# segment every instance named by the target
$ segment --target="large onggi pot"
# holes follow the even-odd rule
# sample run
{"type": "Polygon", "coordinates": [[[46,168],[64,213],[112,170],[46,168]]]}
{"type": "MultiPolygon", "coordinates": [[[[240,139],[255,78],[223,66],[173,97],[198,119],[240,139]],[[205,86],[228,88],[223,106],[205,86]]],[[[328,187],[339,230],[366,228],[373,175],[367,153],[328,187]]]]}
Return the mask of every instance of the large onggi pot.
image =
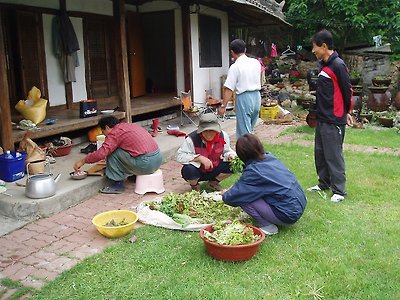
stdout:
{"type": "Polygon", "coordinates": [[[54,179],[51,173],[49,163],[44,160],[36,160],[38,161],[29,162],[27,165],[27,180],[25,190],[25,195],[29,198],[38,199],[50,197],[56,195],[56,184],[60,177],[59,173],[54,179]],[[45,164],[48,168],[48,173],[32,175],[29,174],[29,165],[33,163],[38,163],[40,162],[45,162],[45,164]]]}

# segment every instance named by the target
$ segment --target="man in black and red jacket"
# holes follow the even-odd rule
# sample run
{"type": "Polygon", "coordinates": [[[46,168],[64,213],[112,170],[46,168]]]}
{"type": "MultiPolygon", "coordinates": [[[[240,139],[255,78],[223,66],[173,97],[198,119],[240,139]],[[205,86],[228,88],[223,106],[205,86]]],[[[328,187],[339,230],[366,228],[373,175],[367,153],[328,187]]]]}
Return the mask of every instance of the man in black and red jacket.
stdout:
{"type": "Polygon", "coordinates": [[[316,101],[316,105],[317,125],[315,131],[315,146],[314,151],[316,168],[319,179],[318,185],[308,188],[309,191],[317,191],[330,189],[333,193],[330,201],[337,202],[344,200],[346,193],[346,185],[345,164],[343,154],[343,144],[346,124],[351,125],[352,121],[349,111],[352,109],[352,96],[353,92],[350,82],[348,68],[344,62],[333,49],[333,38],[331,33],[326,30],[322,30],[315,34],[312,40],[312,51],[320,62],[321,69],[317,80],[316,101]]]}

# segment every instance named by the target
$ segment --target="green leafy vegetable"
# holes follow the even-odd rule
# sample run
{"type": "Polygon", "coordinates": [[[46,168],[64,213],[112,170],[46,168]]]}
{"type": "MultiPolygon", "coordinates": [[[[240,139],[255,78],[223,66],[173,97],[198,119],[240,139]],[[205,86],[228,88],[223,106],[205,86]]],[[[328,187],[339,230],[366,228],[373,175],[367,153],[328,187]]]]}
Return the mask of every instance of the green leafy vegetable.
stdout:
{"type": "Polygon", "coordinates": [[[195,190],[183,194],[171,192],[167,194],[162,198],[161,202],[153,201],[146,203],[150,209],[160,211],[169,216],[176,222],[186,227],[189,224],[208,224],[220,221],[232,220],[240,218],[243,213],[242,209],[239,207],[232,207],[227,205],[222,201],[215,201],[211,194],[201,194],[195,190]]]}
{"type": "Polygon", "coordinates": [[[212,233],[208,231],[204,230],[204,237],[208,239],[209,241],[217,243],[221,245],[244,245],[253,243],[259,240],[261,236],[254,234],[253,230],[241,223],[237,220],[230,223],[226,222],[219,222],[213,225],[214,230],[212,233]]]}
{"type": "Polygon", "coordinates": [[[129,224],[125,219],[125,218],[123,219],[119,222],[118,222],[113,219],[110,220],[110,221],[103,225],[103,226],[108,227],[114,227],[123,226],[129,224]]]}
{"type": "Polygon", "coordinates": [[[243,171],[244,166],[244,162],[237,156],[235,156],[235,158],[230,161],[230,170],[234,173],[242,173],[243,171]]]}

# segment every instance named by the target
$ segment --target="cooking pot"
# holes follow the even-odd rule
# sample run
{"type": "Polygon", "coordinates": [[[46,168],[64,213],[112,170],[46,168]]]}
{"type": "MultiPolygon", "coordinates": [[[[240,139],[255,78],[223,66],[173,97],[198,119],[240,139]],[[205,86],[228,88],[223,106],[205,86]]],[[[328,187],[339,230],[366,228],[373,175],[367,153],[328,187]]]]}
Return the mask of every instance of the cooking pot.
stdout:
{"type": "Polygon", "coordinates": [[[27,197],[37,199],[50,197],[56,194],[56,184],[59,179],[61,174],[58,174],[54,179],[50,169],[50,164],[45,160],[38,160],[27,163],[27,180],[25,190],[25,194],[27,197]],[[31,175],[29,173],[29,165],[35,163],[40,163],[45,162],[45,168],[47,165],[47,173],[31,175]]]}

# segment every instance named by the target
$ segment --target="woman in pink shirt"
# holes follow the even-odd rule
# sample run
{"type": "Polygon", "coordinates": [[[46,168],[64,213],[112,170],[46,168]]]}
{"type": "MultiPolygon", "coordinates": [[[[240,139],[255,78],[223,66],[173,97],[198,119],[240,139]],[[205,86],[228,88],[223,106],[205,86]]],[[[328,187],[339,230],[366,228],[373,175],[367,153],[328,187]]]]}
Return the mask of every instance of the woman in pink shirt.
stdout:
{"type": "Polygon", "coordinates": [[[74,165],[74,170],[77,171],[86,163],[95,163],[106,158],[106,169],[105,173],[106,177],[112,181],[112,184],[100,190],[103,193],[122,193],[124,190],[124,181],[128,176],[135,175],[144,175],[154,173],[160,166],[163,159],[159,147],[150,134],[142,127],[133,123],[119,123],[119,120],[113,116],[106,116],[99,120],[98,125],[106,137],[104,143],[97,151],[87,154],[86,157],[78,161],[74,165]]]}

